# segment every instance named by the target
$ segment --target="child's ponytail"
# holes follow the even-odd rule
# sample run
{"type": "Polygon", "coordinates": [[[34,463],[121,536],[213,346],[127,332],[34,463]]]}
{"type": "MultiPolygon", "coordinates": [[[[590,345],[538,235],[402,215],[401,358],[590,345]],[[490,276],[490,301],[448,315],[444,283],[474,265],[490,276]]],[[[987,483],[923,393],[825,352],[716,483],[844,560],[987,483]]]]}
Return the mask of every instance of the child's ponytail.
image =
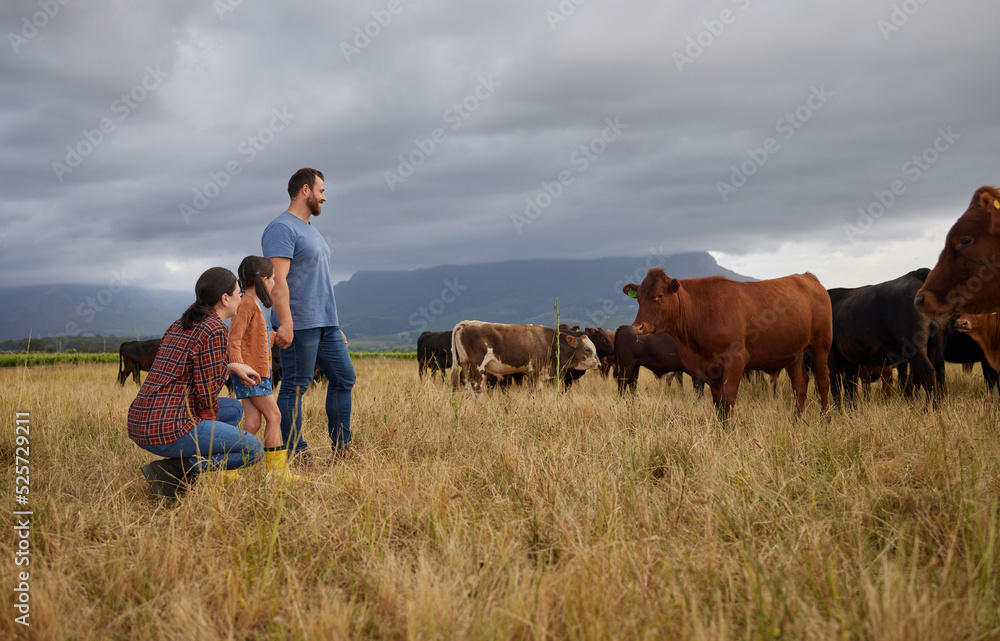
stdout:
{"type": "Polygon", "coordinates": [[[241,263],[238,270],[241,291],[245,291],[248,287],[253,286],[257,297],[265,307],[270,308],[272,304],[272,300],[263,282],[263,278],[273,276],[274,268],[270,260],[264,257],[256,256],[247,256],[241,263]]]}

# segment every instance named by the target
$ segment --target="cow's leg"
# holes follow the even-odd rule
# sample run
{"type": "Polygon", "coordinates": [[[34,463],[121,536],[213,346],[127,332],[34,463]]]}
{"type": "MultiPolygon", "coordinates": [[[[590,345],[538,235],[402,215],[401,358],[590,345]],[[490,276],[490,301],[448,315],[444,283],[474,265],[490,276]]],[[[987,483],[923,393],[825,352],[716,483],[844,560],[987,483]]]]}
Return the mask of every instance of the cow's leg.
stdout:
{"type": "MultiPolygon", "coordinates": [[[[790,378],[796,405],[796,414],[797,418],[803,415],[808,386],[808,377],[805,372],[802,354],[799,354],[794,361],[785,368],[790,378]]],[[[771,380],[773,381],[777,378],[776,376],[771,380]]]]}
{"type": "Polygon", "coordinates": [[[723,386],[721,382],[709,385],[712,395],[713,403],[719,416],[720,420],[725,421],[727,417],[724,404],[724,395],[723,386]]]}
{"type": "Polygon", "coordinates": [[[829,359],[829,351],[815,345],[810,346],[814,359],[814,372],[816,387],[820,397],[821,405],[821,415],[825,415],[829,418],[829,394],[831,386],[831,375],[828,361],[829,359]]]}
{"type": "Polygon", "coordinates": [[[847,363],[843,369],[843,389],[846,402],[849,406],[856,406],[857,402],[859,371],[859,366],[852,363],[847,363]]]}
{"type": "MultiPolygon", "coordinates": [[[[830,387],[835,407],[840,408],[842,400],[843,374],[841,370],[838,366],[836,366],[830,370],[829,379],[830,377],[830,387]]],[[[819,386],[818,379],[817,381],[817,386],[819,386]]],[[[818,376],[818,369],[817,371],[817,378],[818,376]]]]}
{"type": "Polygon", "coordinates": [[[892,370],[883,367],[880,372],[880,379],[882,392],[886,398],[891,398],[892,388],[892,370]]]}
{"type": "Polygon", "coordinates": [[[910,367],[915,385],[918,385],[924,389],[926,393],[928,401],[933,408],[937,409],[937,383],[936,374],[934,366],[924,353],[918,353],[910,362],[910,367]]]}
{"type": "Polygon", "coordinates": [[[990,366],[985,357],[981,362],[981,367],[988,392],[992,392],[998,388],[998,384],[1000,384],[1000,374],[990,366]]]}
{"type": "Polygon", "coordinates": [[[742,366],[734,366],[727,370],[723,377],[722,388],[722,410],[724,413],[724,418],[728,419],[735,404],[744,369],[742,366]]]}
{"type": "Polygon", "coordinates": [[[483,384],[485,377],[485,369],[484,365],[479,367],[470,367],[467,373],[466,389],[475,395],[477,399],[482,400],[483,394],[483,384]]]}
{"type": "Polygon", "coordinates": [[[634,366],[624,369],[620,369],[617,380],[618,384],[619,393],[624,394],[626,390],[635,393],[637,389],[637,381],[639,370],[639,366],[634,366]]]}

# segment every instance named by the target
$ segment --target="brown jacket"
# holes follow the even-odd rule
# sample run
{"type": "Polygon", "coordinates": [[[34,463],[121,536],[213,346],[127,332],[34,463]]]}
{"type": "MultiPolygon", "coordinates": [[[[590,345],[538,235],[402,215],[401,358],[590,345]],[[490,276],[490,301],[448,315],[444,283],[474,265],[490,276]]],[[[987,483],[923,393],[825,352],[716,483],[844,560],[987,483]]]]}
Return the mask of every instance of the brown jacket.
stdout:
{"type": "Polygon", "coordinates": [[[243,363],[251,367],[263,378],[270,377],[272,360],[271,349],[275,336],[274,332],[268,332],[265,317],[257,303],[246,294],[241,298],[237,313],[231,323],[229,342],[229,361],[243,363]]]}

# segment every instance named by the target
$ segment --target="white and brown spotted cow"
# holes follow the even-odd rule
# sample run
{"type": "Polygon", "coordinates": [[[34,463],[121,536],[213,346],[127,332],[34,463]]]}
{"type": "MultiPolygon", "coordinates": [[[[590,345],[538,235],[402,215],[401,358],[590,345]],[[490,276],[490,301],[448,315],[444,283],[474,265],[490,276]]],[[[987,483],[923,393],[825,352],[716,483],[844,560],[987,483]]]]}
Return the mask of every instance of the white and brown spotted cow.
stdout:
{"type": "Polygon", "coordinates": [[[458,389],[463,376],[467,389],[481,397],[483,380],[486,374],[502,377],[520,373],[539,386],[544,381],[562,377],[570,369],[597,369],[601,366],[593,342],[586,336],[575,336],[559,333],[553,328],[540,325],[519,325],[469,321],[462,321],[454,327],[452,334],[452,389],[458,389]]]}

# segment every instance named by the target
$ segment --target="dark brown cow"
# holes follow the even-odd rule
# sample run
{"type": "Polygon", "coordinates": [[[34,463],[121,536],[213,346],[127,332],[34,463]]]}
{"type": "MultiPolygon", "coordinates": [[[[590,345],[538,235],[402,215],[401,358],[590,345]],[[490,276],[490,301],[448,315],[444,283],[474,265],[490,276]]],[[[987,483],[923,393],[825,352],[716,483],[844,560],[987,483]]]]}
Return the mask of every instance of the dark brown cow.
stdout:
{"type": "Polygon", "coordinates": [[[641,286],[631,283],[622,288],[625,294],[638,299],[639,309],[633,327],[637,336],[667,332],[676,339],[684,367],[710,386],[716,407],[723,418],[729,417],[735,402],[743,371],[750,368],[771,371],[786,369],[792,382],[798,416],[804,411],[808,380],[803,364],[803,353],[810,348],[815,361],[816,377],[823,414],[828,412],[829,373],[827,359],[832,341],[832,316],[830,298],[816,277],[809,273],[755,282],[737,282],[720,276],[680,280],[668,277],[660,267],[649,270],[641,286]]]}
{"type": "MultiPolygon", "coordinates": [[[[636,392],[640,367],[646,367],[659,379],[671,373],[680,373],[686,371],[680,357],[677,343],[673,337],[665,333],[651,334],[641,337],[637,337],[632,325],[622,325],[617,329],[615,339],[615,374],[619,393],[623,394],[627,391],[636,392]]],[[[695,388],[702,392],[704,384],[695,379],[695,388]]]]}
{"type": "Polygon", "coordinates": [[[607,378],[611,370],[613,369],[615,361],[614,350],[615,333],[608,330],[604,330],[612,346],[612,354],[610,357],[602,358],[601,371],[603,377],[607,378]]]}
{"type": "Polygon", "coordinates": [[[987,360],[994,369],[1000,369],[1000,316],[996,313],[985,313],[981,314],[960,314],[955,320],[955,329],[960,332],[966,333],[981,346],[987,360]]]}
{"type": "Polygon", "coordinates": [[[131,373],[135,383],[140,384],[140,370],[150,371],[156,356],[161,339],[155,339],[144,341],[130,341],[122,343],[119,350],[120,359],[118,381],[120,385],[124,386],[125,381],[131,373]]]}
{"type": "Polygon", "coordinates": [[[606,379],[608,371],[614,362],[614,335],[600,328],[591,328],[589,327],[584,329],[585,334],[589,337],[594,344],[600,364],[601,373],[606,379]]]}
{"type": "Polygon", "coordinates": [[[418,374],[421,381],[426,368],[433,377],[434,371],[441,370],[442,381],[446,381],[446,368],[452,367],[451,343],[452,331],[435,332],[425,331],[418,337],[417,346],[418,374]]]}
{"type": "Polygon", "coordinates": [[[452,357],[454,365],[451,376],[452,389],[457,389],[463,376],[470,391],[481,397],[483,381],[486,374],[503,377],[519,373],[526,374],[530,382],[535,382],[540,388],[542,381],[563,377],[569,369],[597,369],[600,365],[593,342],[584,335],[578,337],[559,332],[557,344],[557,329],[538,325],[514,325],[476,321],[461,321],[452,331],[452,357]]]}
{"type": "Polygon", "coordinates": [[[954,313],[986,313],[1000,310],[1000,199],[1000,189],[984,185],[976,191],[967,210],[956,222],[947,234],[944,247],[935,266],[914,299],[915,304],[923,313],[942,319],[954,313]]]}

